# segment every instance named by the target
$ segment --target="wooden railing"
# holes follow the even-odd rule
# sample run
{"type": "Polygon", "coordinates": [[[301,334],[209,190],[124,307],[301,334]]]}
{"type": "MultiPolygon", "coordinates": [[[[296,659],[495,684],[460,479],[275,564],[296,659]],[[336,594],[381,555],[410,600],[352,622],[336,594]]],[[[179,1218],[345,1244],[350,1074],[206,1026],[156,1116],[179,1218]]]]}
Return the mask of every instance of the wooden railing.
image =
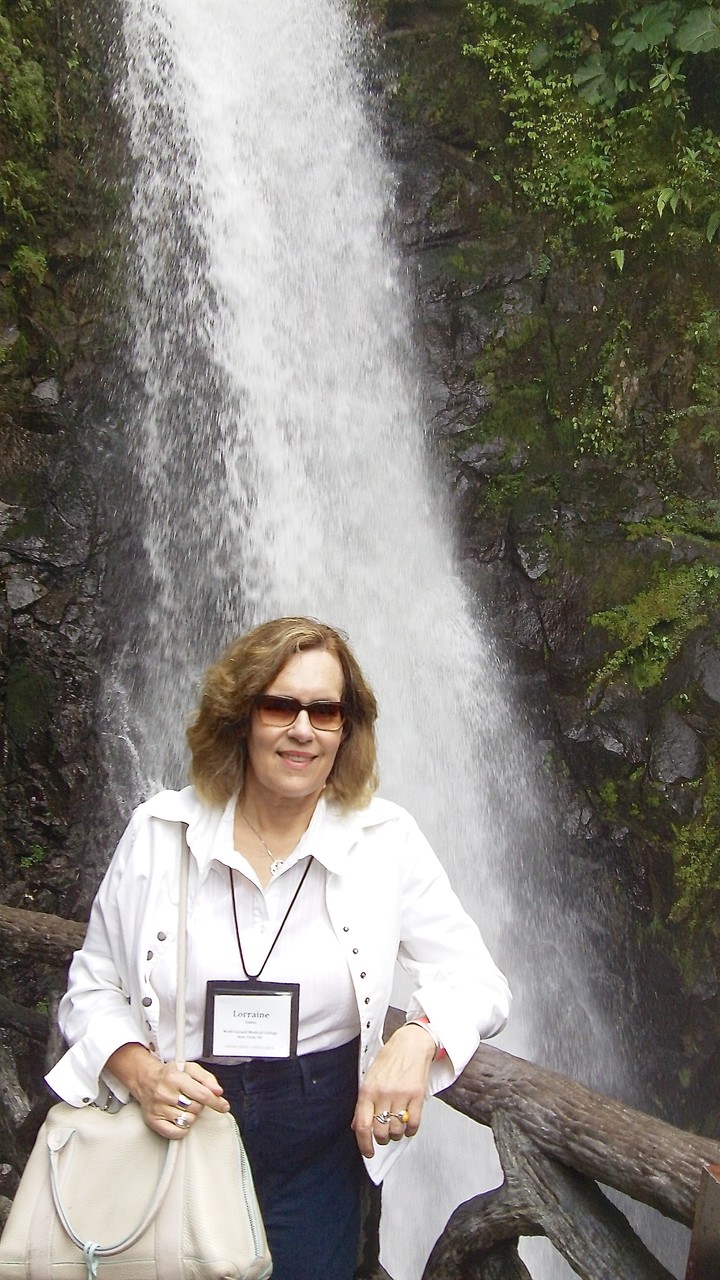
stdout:
{"type": "MultiPolygon", "coordinates": [[[[672,1280],[671,1274],[647,1249],[617,1207],[602,1192],[598,1183],[615,1189],[681,1223],[692,1227],[704,1167],[720,1163],[720,1143],[692,1135],[601,1095],[572,1080],[483,1043],[456,1083],[440,1096],[444,1102],[492,1130],[505,1179],[499,1188],[472,1198],[456,1209],[429,1257],[422,1280],[533,1280],[518,1253],[519,1237],[545,1235],[582,1280],[672,1280]]],[[[388,1020],[388,1031],[400,1023],[402,1015],[393,1010],[388,1020]]],[[[720,1259],[715,1277],[720,1280],[720,1259]]]]}
{"type": "MultiPolygon", "coordinates": [[[[611,1187],[681,1223],[692,1226],[704,1168],[720,1165],[720,1144],[680,1130],[601,1095],[572,1080],[483,1043],[456,1083],[440,1096],[445,1103],[492,1130],[504,1175],[502,1186],[462,1203],[452,1214],[425,1267],[422,1280],[533,1280],[517,1251],[520,1237],[545,1235],[582,1280],[672,1280],[668,1271],[654,1258],[598,1184],[611,1187]]],[[[84,936],[84,925],[53,916],[0,906],[0,953],[30,955],[61,966],[84,936]]],[[[720,1192],[711,1185],[706,1197],[709,1217],[701,1224],[686,1280],[720,1280],[720,1192]]],[[[33,1115],[15,1076],[12,1062],[7,1055],[0,1062],[0,1081],[8,1115],[8,1134],[18,1173],[31,1119],[35,1129],[41,1117],[33,1115]]],[[[38,1011],[24,1009],[1,996],[0,1020],[38,1043],[48,1039],[48,1019],[38,1011]]],[[[378,1262],[379,1199],[369,1197],[361,1274],[366,1280],[391,1280],[378,1262]]],[[[401,1023],[403,1015],[391,1009],[387,1022],[388,1033],[401,1023]]]]}

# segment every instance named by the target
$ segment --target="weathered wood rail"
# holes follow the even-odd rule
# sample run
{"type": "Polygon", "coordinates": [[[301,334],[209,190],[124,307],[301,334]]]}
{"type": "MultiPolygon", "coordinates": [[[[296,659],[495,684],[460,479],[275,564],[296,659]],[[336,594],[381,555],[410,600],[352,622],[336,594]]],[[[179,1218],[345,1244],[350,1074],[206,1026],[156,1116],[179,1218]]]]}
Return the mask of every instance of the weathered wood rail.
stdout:
{"type": "MultiPolygon", "coordinates": [[[[492,1130],[505,1177],[500,1187],[469,1199],[453,1212],[425,1267],[422,1280],[533,1280],[517,1251],[521,1236],[546,1235],[582,1280],[673,1280],[668,1272],[638,1238],[619,1209],[604,1195],[598,1183],[611,1187],[681,1223],[692,1226],[704,1167],[720,1164],[720,1143],[682,1131],[601,1095],[568,1078],[483,1043],[457,1082],[440,1096],[445,1103],[492,1130]]],[[[85,925],[51,916],[0,905],[0,953],[30,955],[61,965],[83,939],[85,925]]],[[[47,1019],[36,1011],[24,1010],[6,1000],[0,1004],[0,1020],[35,1040],[48,1031],[47,1019]]],[[[357,1276],[390,1279],[377,1261],[377,1203],[369,1207],[363,1264],[357,1276]]],[[[386,1026],[390,1032],[404,1019],[399,1011],[391,1009],[386,1026]]],[[[15,1128],[26,1112],[27,1104],[10,1121],[15,1128]]],[[[7,1080],[5,1088],[15,1089],[17,1080],[7,1080]]]]}
{"type": "MultiPolygon", "coordinates": [[[[422,1280],[532,1280],[517,1251],[521,1236],[546,1235],[582,1280],[673,1280],[640,1240],[618,1208],[603,1193],[597,1183],[616,1189],[685,1225],[692,1226],[704,1166],[720,1162],[720,1143],[683,1131],[601,1095],[572,1080],[483,1043],[457,1082],[440,1096],[448,1105],[492,1129],[504,1175],[502,1186],[466,1201],[452,1214],[426,1265],[422,1280]]],[[[387,1030],[401,1022],[401,1015],[392,1010],[387,1030]]]]}

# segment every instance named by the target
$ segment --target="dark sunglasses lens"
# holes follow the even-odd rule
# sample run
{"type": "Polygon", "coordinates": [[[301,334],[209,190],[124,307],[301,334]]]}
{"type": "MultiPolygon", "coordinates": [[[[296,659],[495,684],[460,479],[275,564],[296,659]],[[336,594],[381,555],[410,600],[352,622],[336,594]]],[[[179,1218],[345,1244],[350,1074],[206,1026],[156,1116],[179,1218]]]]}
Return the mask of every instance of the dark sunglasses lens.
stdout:
{"type": "Polygon", "coordinates": [[[293,699],[266,695],[258,698],[256,704],[262,723],[270,727],[289,727],[297,717],[301,708],[299,702],[293,699]]]}
{"type": "Polygon", "coordinates": [[[343,711],[341,703],[327,702],[317,702],[309,705],[308,712],[311,724],[315,728],[321,730],[336,730],[340,728],[343,722],[343,711]]]}

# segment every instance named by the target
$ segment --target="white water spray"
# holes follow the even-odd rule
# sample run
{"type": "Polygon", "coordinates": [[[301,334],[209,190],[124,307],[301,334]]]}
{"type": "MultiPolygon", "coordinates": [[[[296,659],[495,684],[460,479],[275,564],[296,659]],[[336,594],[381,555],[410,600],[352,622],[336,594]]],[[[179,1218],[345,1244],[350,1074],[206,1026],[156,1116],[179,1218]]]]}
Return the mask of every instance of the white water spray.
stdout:
{"type": "MultiPolygon", "coordinates": [[[[127,622],[115,673],[117,704],[134,767],[126,798],[185,781],[184,723],[194,702],[198,675],[230,639],[259,620],[286,613],[309,613],[344,629],[375,688],[381,706],[381,791],[409,807],[435,846],[500,963],[518,971],[527,920],[514,920],[513,893],[530,839],[536,840],[541,822],[519,732],[503,692],[503,670],[457,575],[452,545],[425,453],[421,388],[410,340],[410,310],[403,270],[389,234],[393,187],[366,109],[357,33],[344,0],[127,0],[124,27],[128,73],[122,90],[134,160],[130,323],[138,388],[129,443],[136,465],[133,501],[144,533],[140,588],[143,604],[127,622]]],[[[384,1260],[395,1280],[417,1280],[429,1248],[459,1200],[491,1185],[478,1129],[436,1104],[423,1139],[399,1166],[387,1198],[384,1260]],[[406,1247],[411,1203],[413,1248],[406,1247]]],[[[592,1037],[606,1034],[586,988],[578,991],[592,1037]]]]}

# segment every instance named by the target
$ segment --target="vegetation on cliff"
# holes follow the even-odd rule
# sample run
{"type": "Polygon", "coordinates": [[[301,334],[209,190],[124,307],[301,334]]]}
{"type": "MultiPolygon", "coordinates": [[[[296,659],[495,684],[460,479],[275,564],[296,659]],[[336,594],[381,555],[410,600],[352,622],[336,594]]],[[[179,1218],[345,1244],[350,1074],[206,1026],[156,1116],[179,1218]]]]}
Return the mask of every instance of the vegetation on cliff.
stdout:
{"type": "Polygon", "coordinates": [[[99,163],[98,133],[102,125],[102,46],[99,32],[75,7],[60,0],[4,0],[0,7],[0,254],[0,394],[9,413],[28,384],[19,388],[17,379],[37,380],[62,371],[76,355],[83,302],[74,288],[74,278],[94,255],[99,270],[98,235],[108,198],[99,163]]]}
{"type": "Polygon", "coordinates": [[[592,805],[588,831],[609,853],[637,906],[643,944],[673,955],[684,973],[687,1000],[714,1001],[720,887],[719,705],[720,688],[720,184],[720,10],[687,1],[580,3],[571,0],[376,1],[371,7],[383,33],[396,114],[444,148],[430,205],[435,245],[420,260],[421,287],[448,328],[442,375],[449,394],[438,416],[444,448],[461,497],[466,553],[484,565],[515,566],[516,587],[503,587],[492,604],[517,661],[543,676],[557,730],[556,767],[571,776],[592,805]]]}

